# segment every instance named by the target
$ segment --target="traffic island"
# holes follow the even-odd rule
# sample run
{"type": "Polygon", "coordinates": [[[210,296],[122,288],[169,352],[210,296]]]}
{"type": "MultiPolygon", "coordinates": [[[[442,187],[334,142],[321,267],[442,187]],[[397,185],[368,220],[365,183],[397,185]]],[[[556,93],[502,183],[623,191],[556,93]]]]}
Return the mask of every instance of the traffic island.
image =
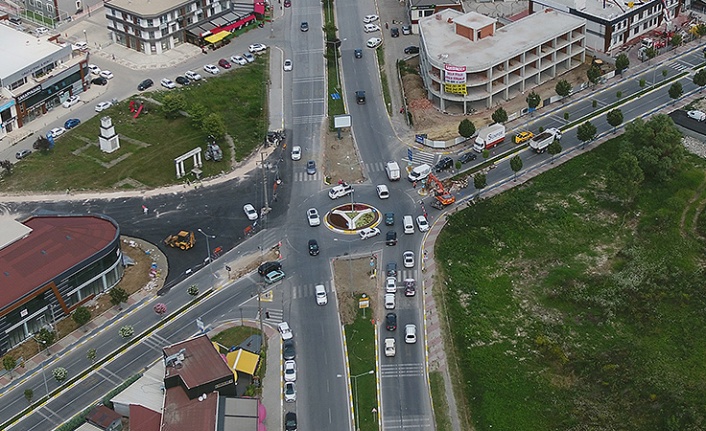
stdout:
{"type": "Polygon", "coordinates": [[[349,204],[340,205],[330,210],[325,216],[326,225],[332,230],[339,233],[348,234],[354,234],[363,229],[377,226],[380,222],[382,217],[382,213],[371,205],[360,203],[347,203],[349,204]]]}

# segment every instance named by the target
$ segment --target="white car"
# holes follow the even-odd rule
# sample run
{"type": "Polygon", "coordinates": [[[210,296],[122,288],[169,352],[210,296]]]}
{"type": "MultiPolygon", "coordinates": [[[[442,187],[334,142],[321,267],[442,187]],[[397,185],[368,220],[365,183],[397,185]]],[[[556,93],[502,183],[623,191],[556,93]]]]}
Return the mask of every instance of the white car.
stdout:
{"type": "Polygon", "coordinates": [[[380,234],[381,233],[379,229],[377,228],[365,228],[361,230],[360,230],[359,234],[361,238],[361,240],[363,240],[374,237],[380,234]]]}
{"type": "Polygon", "coordinates": [[[416,218],[416,222],[419,230],[420,232],[424,232],[428,231],[430,227],[429,226],[428,222],[425,216],[421,215],[416,218]]]}
{"type": "Polygon", "coordinates": [[[395,344],[395,339],[393,338],[386,338],[384,342],[385,348],[385,356],[387,357],[391,357],[395,356],[396,351],[395,344]]]}
{"type": "Polygon", "coordinates": [[[112,102],[101,102],[96,105],[95,110],[96,112],[100,112],[105,110],[111,107],[112,106],[112,102]]]}
{"type": "Polygon", "coordinates": [[[203,67],[205,71],[210,73],[212,74],[216,74],[220,71],[218,67],[212,64],[207,64],[203,67]]]}
{"type": "Polygon", "coordinates": [[[232,62],[241,65],[246,65],[247,63],[247,61],[242,56],[238,55],[235,55],[230,58],[232,62]]]}
{"type": "Polygon", "coordinates": [[[291,59],[286,59],[283,64],[283,70],[286,71],[292,71],[293,69],[293,64],[291,59]]]}
{"type": "Polygon", "coordinates": [[[364,27],[364,32],[367,33],[373,32],[380,31],[380,27],[378,25],[372,24],[365,24],[364,27]]]}
{"type": "Polygon", "coordinates": [[[202,76],[199,74],[190,70],[186,72],[185,73],[186,78],[191,79],[189,80],[197,81],[202,79],[202,76]]]}
{"type": "Polygon", "coordinates": [[[111,71],[107,70],[102,70],[99,75],[107,80],[109,80],[113,78],[114,76],[111,71]]]}
{"type": "Polygon", "coordinates": [[[413,268],[415,264],[415,257],[414,252],[410,251],[405,251],[403,254],[403,263],[405,268],[413,268]]]}
{"type": "Polygon", "coordinates": [[[176,87],[175,83],[170,79],[168,78],[163,78],[160,82],[163,87],[170,89],[172,89],[176,87]]]}
{"type": "Polygon", "coordinates": [[[293,146],[291,152],[291,158],[293,161],[297,161],[301,159],[302,154],[302,150],[300,146],[293,146]]]}
{"type": "Polygon", "coordinates": [[[292,382],[296,381],[296,362],[293,360],[287,360],[284,364],[284,380],[287,382],[292,382]]]}
{"type": "Polygon", "coordinates": [[[60,128],[55,128],[51,129],[49,133],[47,134],[52,136],[52,138],[57,138],[63,134],[64,132],[65,134],[66,129],[62,127],[58,127],[60,128]]]}
{"type": "Polygon", "coordinates": [[[388,277],[386,278],[385,289],[386,293],[396,293],[397,290],[396,279],[395,277],[388,277]]]}
{"type": "Polygon", "coordinates": [[[95,75],[100,75],[101,71],[101,69],[97,66],[93,64],[88,64],[88,66],[87,66],[91,73],[95,75]]]}
{"type": "Polygon", "coordinates": [[[250,53],[257,53],[265,51],[267,48],[267,46],[263,44],[259,43],[254,44],[250,45],[248,49],[250,53]]]}
{"type": "Polygon", "coordinates": [[[247,203],[249,204],[245,204],[243,208],[244,212],[249,220],[253,221],[258,219],[258,214],[256,210],[253,206],[254,205],[247,203]]]}
{"type": "Polygon", "coordinates": [[[376,188],[377,193],[380,199],[385,199],[389,198],[389,191],[387,186],[385,185],[377,185],[376,188]]]}
{"type": "Polygon", "coordinates": [[[702,121],[706,120],[706,113],[696,110],[691,110],[693,111],[688,111],[687,114],[689,117],[698,121],[702,121]]]}
{"type": "Polygon", "coordinates": [[[405,326],[405,343],[409,344],[413,344],[416,343],[416,325],[412,324],[409,324],[405,326]]]}
{"type": "Polygon", "coordinates": [[[367,24],[368,23],[372,23],[378,20],[379,18],[379,16],[375,15],[368,15],[363,18],[363,22],[367,24]]]}
{"type": "Polygon", "coordinates": [[[295,402],[296,400],[296,387],[294,382],[287,382],[285,383],[284,392],[284,397],[286,402],[295,402]]]}
{"type": "Polygon", "coordinates": [[[62,104],[63,107],[68,108],[75,105],[79,103],[80,99],[80,97],[76,95],[70,97],[65,101],[62,104]]]}
{"type": "Polygon", "coordinates": [[[44,35],[49,33],[49,29],[45,27],[38,27],[35,31],[35,32],[38,36],[40,35],[44,35]]]}
{"type": "Polygon", "coordinates": [[[280,332],[282,340],[288,340],[293,338],[293,334],[287,322],[282,322],[278,324],[278,331],[280,332]]]}
{"type": "Polygon", "coordinates": [[[249,63],[251,63],[255,61],[255,57],[250,53],[245,53],[241,56],[249,63]]]}
{"type": "Polygon", "coordinates": [[[367,40],[366,45],[368,48],[372,48],[373,49],[379,47],[382,43],[382,39],[380,38],[374,37],[367,40]]]}
{"type": "Polygon", "coordinates": [[[85,42],[75,42],[77,43],[70,45],[72,46],[72,50],[84,51],[88,50],[88,44],[85,42]]]}
{"type": "Polygon", "coordinates": [[[351,185],[344,183],[336,186],[332,188],[329,192],[329,197],[332,199],[336,199],[347,195],[354,192],[354,190],[351,185]]]}
{"type": "Polygon", "coordinates": [[[309,225],[312,227],[320,225],[321,221],[320,220],[319,214],[316,208],[311,208],[307,210],[307,217],[309,225]]]}
{"type": "Polygon", "coordinates": [[[389,293],[384,295],[384,303],[385,309],[394,309],[395,307],[395,295],[393,294],[389,294],[389,293]]]}
{"type": "Polygon", "coordinates": [[[324,285],[316,285],[315,288],[316,301],[317,305],[318,305],[322,306],[327,304],[327,294],[324,285]]]}

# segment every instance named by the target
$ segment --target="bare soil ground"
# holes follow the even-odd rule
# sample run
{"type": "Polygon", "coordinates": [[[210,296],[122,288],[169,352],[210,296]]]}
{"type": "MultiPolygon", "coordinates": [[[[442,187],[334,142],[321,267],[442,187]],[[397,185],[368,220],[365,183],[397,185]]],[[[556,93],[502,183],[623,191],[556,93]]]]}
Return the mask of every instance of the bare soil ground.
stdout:
{"type": "Polygon", "coordinates": [[[377,277],[371,278],[370,257],[351,258],[343,257],[334,260],[333,265],[334,280],[339,307],[339,311],[341,318],[341,322],[345,325],[352,323],[355,319],[358,301],[362,294],[366,294],[370,300],[370,309],[374,310],[378,310],[377,303],[377,277]]]}
{"type": "Polygon", "coordinates": [[[365,181],[359,158],[353,140],[352,134],[348,131],[342,133],[342,139],[339,140],[336,132],[325,131],[323,134],[325,139],[324,166],[324,175],[329,178],[330,182],[336,183],[340,180],[350,183],[359,183],[365,181]]]}

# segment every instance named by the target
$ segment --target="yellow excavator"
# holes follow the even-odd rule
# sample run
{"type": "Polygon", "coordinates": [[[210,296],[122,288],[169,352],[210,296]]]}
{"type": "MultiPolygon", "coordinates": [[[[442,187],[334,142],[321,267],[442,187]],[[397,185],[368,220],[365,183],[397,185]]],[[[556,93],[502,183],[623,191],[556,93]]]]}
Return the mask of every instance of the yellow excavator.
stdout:
{"type": "Polygon", "coordinates": [[[195,236],[193,232],[187,231],[181,231],[177,234],[168,236],[164,241],[166,245],[183,250],[189,249],[193,247],[195,243],[195,236]]]}

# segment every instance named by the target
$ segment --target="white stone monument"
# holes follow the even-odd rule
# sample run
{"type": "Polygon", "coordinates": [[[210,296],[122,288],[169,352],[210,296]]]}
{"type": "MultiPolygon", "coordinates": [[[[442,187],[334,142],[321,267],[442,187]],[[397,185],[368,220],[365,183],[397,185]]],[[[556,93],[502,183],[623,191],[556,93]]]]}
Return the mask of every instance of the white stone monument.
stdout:
{"type": "Polygon", "coordinates": [[[107,153],[111,153],[119,149],[120,147],[118,134],[116,133],[110,117],[106,116],[101,118],[101,123],[99,139],[100,147],[102,151],[107,153]]]}

